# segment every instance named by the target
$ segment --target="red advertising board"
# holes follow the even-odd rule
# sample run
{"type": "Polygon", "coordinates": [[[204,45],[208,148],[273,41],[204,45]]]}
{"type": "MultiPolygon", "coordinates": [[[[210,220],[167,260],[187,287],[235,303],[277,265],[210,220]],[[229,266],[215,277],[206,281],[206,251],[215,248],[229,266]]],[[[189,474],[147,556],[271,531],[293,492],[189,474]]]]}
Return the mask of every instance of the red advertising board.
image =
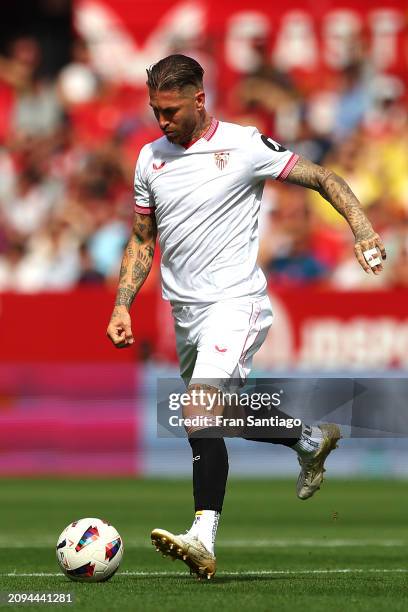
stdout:
{"type": "MultiPolygon", "coordinates": [[[[276,291],[271,286],[271,298],[275,319],[267,340],[258,357],[258,363],[270,368],[349,369],[380,369],[408,367],[408,291],[341,292],[312,289],[276,291]]],[[[132,309],[132,326],[136,341],[134,348],[118,350],[114,348],[105,335],[114,297],[112,292],[103,287],[90,290],[83,289],[68,293],[28,295],[8,294],[0,295],[0,364],[55,363],[111,363],[124,364],[152,358],[173,363],[177,360],[170,306],[162,300],[158,288],[142,289],[132,309]]]]}
{"type": "Polygon", "coordinates": [[[356,53],[356,44],[361,46],[370,64],[376,71],[394,73],[406,79],[408,65],[406,4],[400,0],[327,0],[320,2],[309,0],[287,0],[284,4],[267,2],[263,0],[227,0],[220,2],[213,0],[158,0],[151,2],[144,0],[74,0],[74,19],[76,29],[90,45],[92,60],[100,73],[109,78],[143,87],[146,79],[145,68],[159,59],[178,49],[194,51],[208,66],[215,61],[218,81],[222,84],[224,93],[235,76],[253,70],[257,60],[256,45],[263,40],[267,40],[267,56],[279,70],[304,72],[310,77],[314,74],[322,85],[324,73],[337,70],[348,64],[351,56],[356,53]]]}
{"type": "Polygon", "coordinates": [[[323,291],[312,289],[298,291],[276,292],[271,289],[271,302],[276,317],[267,339],[257,358],[257,364],[269,369],[282,368],[322,371],[383,371],[394,368],[403,369],[408,368],[408,291],[349,292],[323,291]]]}
{"type": "Polygon", "coordinates": [[[105,335],[114,301],[114,292],[103,288],[88,288],[66,293],[14,294],[0,294],[0,363],[59,362],[90,362],[95,363],[116,361],[120,363],[136,361],[139,357],[139,351],[143,339],[156,337],[156,318],[155,314],[157,299],[155,291],[144,290],[139,297],[133,309],[133,329],[136,341],[135,345],[125,350],[116,350],[105,335]]]}

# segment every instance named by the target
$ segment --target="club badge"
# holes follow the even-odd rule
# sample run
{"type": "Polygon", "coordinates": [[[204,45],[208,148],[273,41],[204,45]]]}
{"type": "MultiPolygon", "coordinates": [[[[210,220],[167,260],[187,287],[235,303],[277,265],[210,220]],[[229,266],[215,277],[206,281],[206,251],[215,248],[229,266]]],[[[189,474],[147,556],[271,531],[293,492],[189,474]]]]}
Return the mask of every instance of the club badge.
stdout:
{"type": "Polygon", "coordinates": [[[219,169],[219,170],[223,170],[227,164],[229,159],[229,152],[216,152],[218,153],[214,153],[214,159],[216,164],[219,169]]]}

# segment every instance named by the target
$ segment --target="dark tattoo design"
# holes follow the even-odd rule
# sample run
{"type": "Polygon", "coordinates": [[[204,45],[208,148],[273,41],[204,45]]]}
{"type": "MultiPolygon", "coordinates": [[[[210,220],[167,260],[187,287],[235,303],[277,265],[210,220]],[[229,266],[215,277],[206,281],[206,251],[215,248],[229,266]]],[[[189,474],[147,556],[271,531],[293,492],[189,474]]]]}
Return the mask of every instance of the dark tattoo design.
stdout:
{"type": "Polygon", "coordinates": [[[122,261],[121,267],[120,269],[120,273],[119,280],[121,281],[127,274],[127,269],[128,269],[125,261],[122,261]]]}
{"type": "Polygon", "coordinates": [[[149,269],[138,262],[136,262],[133,267],[132,270],[132,282],[134,283],[135,287],[140,287],[148,275],[149,269]]]}
{"type": "Polygon", "coordinates": [[[154,215],[142,215],[136,213],[133,228],[133,234],[138,237],[142,239],[145,244],[148,241],[153,239],[154,243],[157,233],[157,229],[154,215]]]}
{"type": "Polygon", "coordinates": [[[348,222],[355,236],[356,240],[361,241],[368,240],[376,235],[358,200],[346,182],[340,177],[333,172],[329,170],[300,157],[296,164],[289,174],[286,182],[288,182],[310,188],[319,192],[348,222]]]}
{"type": "Polygon", "coordinates": [[[137,259],[143,264],[147,266],[151,263],[151,261],[153,254],[153,252],[151,256],[149,253],[147,249],[151,247],[144,247],[144,249],[139,249],[138,253],[137,254],[137,259]]]}
{"type": "Polygon", "coordinates": [[[148,275],[151,268],[157,232],[156,222],[154,215],[141,215],[136,213],[134,221],[132,234],[130,238],[124,253],[121,265],[119,279],[119,285],[115,303],[114,316],[119,314],[116,308],[119,306],[124,306],[129,310],[135,297],[148,275]]]}
{"type": "Polygon", "coordinates": [[[116,299],[115,304],[116,306],[123,305],[127,307],[129,309],[133,301],[135,295],[132,287],[119,287],[118,290],[116,299]]]}

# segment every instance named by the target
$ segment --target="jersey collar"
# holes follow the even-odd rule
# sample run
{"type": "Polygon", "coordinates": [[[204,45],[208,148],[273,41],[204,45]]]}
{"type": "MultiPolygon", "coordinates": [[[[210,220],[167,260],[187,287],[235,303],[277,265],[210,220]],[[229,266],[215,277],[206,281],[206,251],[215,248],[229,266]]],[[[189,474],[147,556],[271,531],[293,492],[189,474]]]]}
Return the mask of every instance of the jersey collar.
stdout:
{"type": "Polygon", "coordinates": [[[183,148],[187,149],[191,147],[194,143],[203,138],[204,139],[208,141],[213,137],[218,127],[219,123],[219,121],[213,117],[209,126],[201,136],[191,141],[185,145],[180,145],[184,147],[183,148]]]}

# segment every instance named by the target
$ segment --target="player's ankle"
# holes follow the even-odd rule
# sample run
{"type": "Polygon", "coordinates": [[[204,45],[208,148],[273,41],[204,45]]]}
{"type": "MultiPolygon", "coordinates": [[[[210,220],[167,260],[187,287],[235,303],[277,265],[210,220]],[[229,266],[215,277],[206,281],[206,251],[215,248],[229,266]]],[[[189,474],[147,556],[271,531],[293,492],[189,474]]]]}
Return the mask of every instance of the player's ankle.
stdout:
{"type": "Polygon", "coordinates": [[[305,456],[312,455],[319,449],[323,435],[321,430],[318,426],[314,426],[302,425],[302,433],[300,439],[291,447],[301,456],[305,456]]]}
{"type": "Polygon", "coordinates": [[[212,554],[214,553],[215,540],[220,516],[219,512],[212,510],[199,510],[196,511],[193,523],[186,535],[197,538],[208,551],[212,554]]]}

